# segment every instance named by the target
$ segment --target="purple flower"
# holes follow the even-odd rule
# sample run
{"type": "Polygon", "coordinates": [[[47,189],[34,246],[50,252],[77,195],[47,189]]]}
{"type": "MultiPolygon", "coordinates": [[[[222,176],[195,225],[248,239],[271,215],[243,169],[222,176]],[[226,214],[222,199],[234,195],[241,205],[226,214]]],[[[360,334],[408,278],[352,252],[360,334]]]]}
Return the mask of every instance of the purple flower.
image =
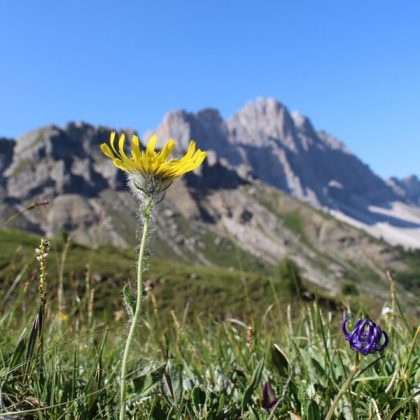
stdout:
{"type": "Polygon", "coordinates": [[[260,399],[261,407],[268,411],[269,411],[275,407],[278,401],[274,393],[274,391],[270,383],[267,382],[263,387],[262,392],[261,398],[260,399]]]}
{"type": "Polygon", "coordinates": [[[346,326],[351,315],[347,313],[342,322],[342,329],[345,338],[349,343],[351,349],[359,352],[365,355],[384,350],[388,343],[388,334],[380,328],[376,323],[368,319],[359,319],[356,323],[353,332],[349,333],[346,326]],[[383,342],[381,345],[380,343],[383,336],[383,342]]]}

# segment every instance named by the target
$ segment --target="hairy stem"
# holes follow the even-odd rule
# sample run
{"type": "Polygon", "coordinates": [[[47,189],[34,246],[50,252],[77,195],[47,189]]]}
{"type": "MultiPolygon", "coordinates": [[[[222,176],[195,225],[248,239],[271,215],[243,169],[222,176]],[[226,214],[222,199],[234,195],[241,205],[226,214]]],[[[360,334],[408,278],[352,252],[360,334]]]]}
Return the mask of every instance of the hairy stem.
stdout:
{"type": "Polygon", "coordinates": [[[143,285],[143,262],[147,239],[149,227],[152,208],[152,203],[148,202],[144,210],[144,220],[143,231],[140,246],[138,257],[137,272],[137,290],[136,307],[131,322],[130,327],[125,346],[122,362],[120,384],[120,411],[119,420],[125,420],[126,402],[126,390],[127,362],[130,349],[134,334],[139,318],[141,310],[141,306],[143,285]]]}

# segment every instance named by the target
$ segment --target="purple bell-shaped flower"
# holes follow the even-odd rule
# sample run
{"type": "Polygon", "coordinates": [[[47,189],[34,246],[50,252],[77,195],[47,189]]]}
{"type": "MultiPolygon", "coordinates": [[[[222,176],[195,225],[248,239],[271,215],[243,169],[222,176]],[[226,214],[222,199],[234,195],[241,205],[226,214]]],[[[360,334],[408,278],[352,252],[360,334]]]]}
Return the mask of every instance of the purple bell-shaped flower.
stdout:
{"type": "Polygon", "coordinates": [[[351,315],[347,313],[342,322],[342,329],[345,338],[349,343],[351,349],[359,352],[365,355],[384,350],[388,343],[388,334],[380,328],[377,324],[370,320],[362,318],[357,321],[353,330],[350,334],[347,330],[347,323],[351,315]],[[382,336],[383,338],[383,343],[381,344],[382,336]]]}

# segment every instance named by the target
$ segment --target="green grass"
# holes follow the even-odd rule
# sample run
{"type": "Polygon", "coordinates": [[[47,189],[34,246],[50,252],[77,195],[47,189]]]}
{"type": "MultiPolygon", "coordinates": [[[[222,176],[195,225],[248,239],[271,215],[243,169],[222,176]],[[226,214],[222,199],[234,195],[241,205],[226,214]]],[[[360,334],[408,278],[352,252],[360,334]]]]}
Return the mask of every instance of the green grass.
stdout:
{"type": "Polygon", "coordinates": [[[302,229],[303,222],[302,218],[298,211],[288,211],[290,212],[285,212],[281,215],[285,223],[286,227],[294,233],[300,235],[304,234],[303,233],[303,227],[302,229]]]}
{"type": "MultiPolygon", "coordinates": [[[[341,310],[330,312],[315,302],[305,303],[290,290],[290,279],[230,268],[190,265],[156,256],[150,258],[146,279],[145,308],[129,361],[128,419],[290,419],[293,414],[303,419],[324,419],[353,365],[356,356],[348,347],[340,331],[341,310]],[[271,383],[279,402],[274,412],[268,412],[261,407],[260,400],[263,384],[271,383]]],[[[0,416],[20,416],[27,419],[116,419],[118,414],[120,361],[126,333],[127,317],[122,309],[121,289],[126,281],[134,278],[134,251],[123,251],[107,246],[95,250],[75,244],[70,247],[65,267],[66,320],[60,321],[55,299],[63,241],[55,240],[48,258],[48,296],[45,312],[37,310],[37,286],[38,268],[34,261],[33,252],[39,241],[38,236],[10,230],[1,230],[0,235],[0,299],[3,303],[0,310],[0,416]]],[[[394,308],[393,313],[379,319],[377,309],[364,302],[364,314],[378,321],[391,337],[389,347],[382,353],[369,355],[362,362],[365,369],[353,381],[338,403],[335,418],[376,419],[415,419],[418,408],[414,398],[418,393],[420,357],[418,320],[405,317],[394,295],[389,298],[394,308]]],[[[354,309],[353,323],[358,314],[354,309]]]]}
{"type": "MultiPolygon", "coordinates": [[[[224,243],[214,252],[213,257],[217,257],[217,252],[223,253],[229,247],[231,255],[222,259],[222,266],[213,266],[193,265],[156,255],[148,258],[148,269],[145,275],[146,282],[156,296],[160,307],[167,317],[171,309],[181,314],[187,304],[189,307],[189,317],[193,318],[200,314],[211,314],[218,319],[234,314],[261,314],[271,302],[270,291],[274,284],[281,285],[281,279],[276,279],[253,270],[249,271],[250,267],[259,269],[257,261],[248,259],[230,243],[224,243]],[[248,293],[257,304],[251,309],[243,305],[247,299],[248,293]],[[242,260],[245,272],[234,268],[242,260]]],[[[114,311],[120,309],[122,304],[122,288],[125,283],[133,284],[135,277],[135,250],[122,250],[109,246],[104,246],[94,249],[77,244],[71,244],[64,269],[66,296],[67,301],[78,297],[85,286],[85,275],[87,266],[92,279],[92,286],[95,290],[95,311],[106,319],[112,319],[114,311]]],[[[23,269],[28,276],[35,272],[37,268],[34,257],[34,250],[39,241],[39,237],[21,231],[1,229],[0,234],[0,284],[7,290],[23,269]]],[[[49,272],[51,287],[49,298],[54,299],[59,275],[61,256],[63,249],[63,241],[58,238],[53,240],[50,253],[49,272]]],[[[15,287],[7,301],[13,300],[19,288],[15,287]]],[[[36,290],[36,281],[28,285],[34,294],[36,290]]],[[[214,241],[213,237],[207,236],[207,241],[214,241]]],[[[22,278],[20,287],[26,282],[22,278]]],[[[290,299],[287,293],[283,298],[290,299]]]]}
{"type": "MultiPolygon", "coordinates": [[[[162,323],[152,311],[147,314],[130,359],[128,418],[139,419],[238,419],[268,419],[270,414],[261,407],[259,400],[264,383],[270,382],[280,402],[271,418],[289,419],[290,413],[305,418],[323,419],[354,362],[354,355],[347,347],[341,335],[338,315],[331,319],[314,304],[300,306],[298,317],[288,321],[282,309],[277,307],[252,325],[233,318],[203,326],[200,318],[193,322],[185,322],[181,317],[162,323]]],[[[25,356],[28,343],[24,341],[17,346],[20,321],[17,312],[2,315],[1,329],[8,332],[1,337],[0,379],[2,386],[3,404],[0,414],[22,412],[29,418],[60,419],[68,418],[115,419],[118,406],[118,372],[125,328],[119,324],[109,326],[93,324],[88,328],[83,313],[63,323],[60,329],[52,314],[47,319],[43,347],[36,346],[42,353],[36,353],[28,370],[28,360],[25,356]]],[[[355,380],[338,404],[336,415],[357,418],[380,418],[415,419],[416,406],[411,398],[415,395],[420,354],[414,342],[413,329],[407,329],[397,317],[381,321],[391,336],[390,346],[384,353],[367,356],[362,365],[367,368],[355,380]]]]}

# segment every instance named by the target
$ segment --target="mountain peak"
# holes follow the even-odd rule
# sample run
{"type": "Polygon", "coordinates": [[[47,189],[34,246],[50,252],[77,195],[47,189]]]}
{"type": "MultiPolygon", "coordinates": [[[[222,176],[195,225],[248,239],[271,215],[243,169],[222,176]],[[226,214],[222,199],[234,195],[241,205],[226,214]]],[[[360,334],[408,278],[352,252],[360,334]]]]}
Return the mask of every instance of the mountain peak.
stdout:
{"type": "Polygon", "coordinates": [[[287,108],[279,102],[272,98],[257,98],[256,100],[247,102],[244,107],[231,118],[226,124],[231,134],[231,142],[237,144],[248,144],[257,147],[263,147],[268,145],[275,141],[283,143],[287,147],[296,150],[296,146],[293,141],[294,132],[295,130],[293,121],[287,108]]]}
{"type": "Polygon", "coordinates": [[[248,101],[242,109],[238,113],[244,114],[255,115],[269,116],[274,119],[279,113],[288,112],[287,108],[280,102],[274,98],[270,97],[258,97],[253,101],[248,101]]]}
{"type": "Polygon", "coordinates": [[[210,125],[214,125],[214,124],[218,125],[223,124],[223,119],[218,109],[212,108],[205,108],[197,112],[197,118],[198,118],[204,123],[206,123],[210,125]]]}

